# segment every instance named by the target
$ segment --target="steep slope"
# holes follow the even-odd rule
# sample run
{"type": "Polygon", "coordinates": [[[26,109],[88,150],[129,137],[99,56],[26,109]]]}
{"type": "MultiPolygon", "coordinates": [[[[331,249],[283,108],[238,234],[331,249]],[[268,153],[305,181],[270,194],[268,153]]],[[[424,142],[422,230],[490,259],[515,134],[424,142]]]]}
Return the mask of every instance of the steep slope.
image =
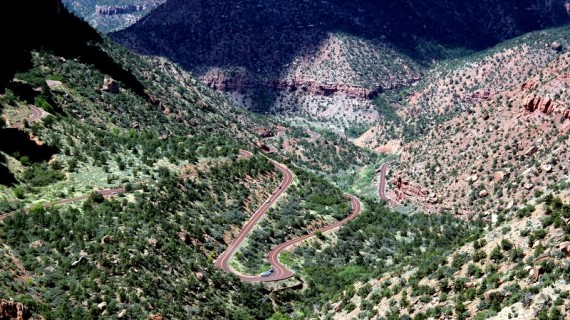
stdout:
{"type": "Polygon", "coordinates": [[[93,0],[83,1],[63,0],[62,2],[74,13],[79,16],[84,18],[89,24],[98,30],[106,33],[121,30],[137,22],[143,17],[161,4],[166,0],[141,0],[123,1],[111,0],[93,0]]]}
{"type": "Polygon", "coordinates": [[[566,184],[566,190],[557,196],[549,195],[532,204],[520,209],[501,213],[501,219],[487,232],[446,255],[430,256],[415,266],[391,270],[372,280],[359,283],[332,302],[330,307],[322,311],[321,316],[329,315],[335,319],[380,317],[395,318],[407,317],[416,319],[435,318],[475,319],[565,319],[570,310],[569,300],[570,288],[566,281],[570,265],[568,220],[570,216],[569,192],[566,184]]]}
{"type": "Polygon", "coordinates": [[[467,59],[443,64],[428,74],[424,82],[391,103],[397,108],[397,120],[375,126],[355,142],[360,145],[369,147],[378,151],[399,154],[399,161],[394,162],[390,193],[392,198],[403,203],[410,200],[433,212],[446,211],[468,216],[481,215],[489,218],[497,210],[519,204],[545,191],[550,186],[567,178],[569,153],[567,146],[569,121],[568,117],[566,81],[569,57],[567,52],[561,52],[562,44],[567,45],[569,38],[568,27],[529,34],[467,59]]]}
{"type": "Polygon", "coordinates": [[[37,36],[23,37],[3,51],[18,59],[11,69],[2,67],[3,82],[1,97],[0,157],[2,168],[10,178],[0,180],[0,261],[3,316],[16,317],[11,310],[23,305],[25,317],[60,319],[86,317],[223,318],[268,318],[272,313],[271,304],[263,299],[267,291],[256,286],[242,284],[233,277],[213,268],[211,259],[225,249],[226,241],[247,219],[246,204],[257,207],[266,188],[276,188],[278,178],[263,156],[237,160],[239,148],[250,148],[253,135],[248,129],[260,125],[219,94],[205,87],[185,72],[162,59],[145,59],[123,50],[100,36],[87,25],[69,14],[58,0],[33,7],[34,1],[20,1],[16,7],[29,9],[12,12],[14,20],[31,17],[27,27],[36,30],[37,36]],[[47,206],[48,203],[66,203],[61,206],[47,206]],[[115,192],[98,192],[112,187],[115,192]]]}
{"type": "MultiPolygon", "coordinates": [[[[236,277],[215,268],[213,259],[222,253],[253,213],[279,184],[280,177],[266,157],[255,151],[260,127],[273,125],[269,120],[248,113],[174,64],[159,57],[142,57],[122,49],[67,12],[59,1],[47,2],[35,7],[25,0],[13,18],[18,21],[28,14],[38,19],[28,21],[28,28],[37,29],[5,49],[13,64],[3,60],[0,108],[0,255],[2,310],[11,318],[13,310],[23,307],[25,317],[56,319],[87,318],[266,319],[278,308],[271,301],[271,287],[241,283],[236,277]],[[242,148],[254,151],[252,158],[242,159],[237,156],[242,148]],[[35,8],[32,13],[21,8],[35,8]]],[[[251,253],[251,261],[237,261],[253,271],[262,267],[260,254],[255,248],[303,234],[315,228],[342,218],[349,208],[342,192],[321,177],[296,168],[294,163],[287,163],[297,175],[292,190],[260,226],[262,233],[256,233],[247,241],[260,241],[263,245],[243,248],[243,257],[251,253]]],[[[323,155],[310,163],[313,168],[329,167],[344,154],[352,154],[356,160],[346,161],[338,167],[345,169],[371,161],[372,155],[342,141],[319,141],[314,147],[323,155]]],[[[301,130],[277,127],[281,130],[301,130]]]]}
{"type": "Polygon", "coordinates": [[[483,2],[429,1],[402,2],[398,1],[319,1],[199,1],[171,0],[130,28],[112,35],[115,40],[140,53],[163,56],[200,75],[204,81],[214,88],[231,92],[241,104],[263,111],[290,111],[317,117],[320,121],[336,120],[340,123],[355,122],[374,122],[380,115],[367,100],[379,92],[408,85],[420,77],[420,67],[407,57],[427,59],[443,57],[449,49],[480,49],[523,32],[567,21],[567,15],[563,1],[487,1],[483,2]],[[342,105],[347,109],[338,111],[342,105]]]}

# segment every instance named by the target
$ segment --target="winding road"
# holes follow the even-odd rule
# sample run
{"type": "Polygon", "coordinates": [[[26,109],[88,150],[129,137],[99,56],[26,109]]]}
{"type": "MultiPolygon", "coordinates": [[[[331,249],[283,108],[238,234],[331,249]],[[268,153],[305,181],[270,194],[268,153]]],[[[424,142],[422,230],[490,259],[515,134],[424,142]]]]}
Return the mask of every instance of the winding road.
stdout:
{"type": "Polygon", "coordinates": [[[242,159],[246,159],[251,157],[253,154],[251,152],[241,149],[239,151],[238,158],[242,159]]]}
{"type": "Polygon", "coordinates": [[[33,122],[38,120],[46,116],[47,116],[47,112],[33,105],[29,105],[29,106],[31,113],[30,117],[28,118],[28,122],[33,122]]]}
{"type": "Polygon", "coordinates": [[[361,212],[361,203],[355,196],[347,195],[351,200],[352,206],[352,210],[349,215],[342,220],[336,222],[328,226],[315,231],[301,237],[296,238],[280,244],[269,252],[267,259],[272,266],[274,271],[269,277],[253,277],[255,280],[248,278],[243,280],[251,282],[254,281],[277,281],[286,279],[293,276],[294,272],[289,269],[279,261],[279,257],[280,253],[301,242],[316,236],[316,232],[326,232],[340,227],[356,217],[361,212]]]}
{"type": "Polygon", "coordinates": [[[320,136],[320,134],[309,129],[306,130],[307,134],[311,137],[307,140],[309,141],[313,141],[317,140],[320,136]]]}
{"type": "Polygon", "coordinates": [[[266,279],[259,276],[243,276],[234,271],[229,265],[229,261],[246,237],[251,231],[263,216],[290,185],[293,179],[293,174],[288,168],[272,160],[273,166],[283,174],[284,180],[271,195],[268,200],[264,202],[260,208],[254,213],[235,239],[231,243],[228,247],[215,261],[215,266],[228,272],[231,272],[239,276],[242,280],[254,282],[255,281],[262,281],[257,279],[266,279]]]}
{"type": "Polygon", "coordinates": [[[280,244],[271,250],[267,255],[267,259],[272,267],[273,272],[269,276],[253,275],[245,275],[236,271],[229,265],[229,261],[247,236],[263,216],[278,199],[289,186],[293,179],[292,173],[287,167],[272,160],[273,165],[283,174],[284,179],[282,183],[252,216],[245,226],[222,254],[215,260],[215,266],[227,272],[231,272],[240,278],[243,282],[266,282],[283,280],[291,277],[295,274],[278,260],[281,252],[298,243],[316,236],[316,232],[324,232],[332,230],[345,224],[356,217],[361,212],[361,205],[359,200],[355,197],[351,195],[346,195],[352,200],[352,210],[347,217],[328,226],[315,231],[301,237],[296,238],[280,244]]]}
{"type": "MultiPolygon", "coordinates": [[[[30,116],[25,120],[29,123],[35,122],[48,115],[48,113],[41,109],[36,107],[36,106],[30,104],[28,107],[30,110],[30,116]]],[[[17,122],[8,127],[9,128],[18,128],[23,127],[23,122],[17,122]]]]}
{"type": "MultiPolygon", "coordinates": [[[[350,195],[345,195],[351,200],[352,210],[344,219],[300,237],[296,238],[280,244],[274,248],[268,253],[267,258],[272,267],[273,272],[267,276],[255,275],[243,275],[231,268],[229,261],[235,253],[247,236],[259,221],[268,211],[274,203],[278,200],[291,184],[293,180],[293,174],[287,167],[272,160],[271,161],[276,169],[282,173],[283,177],[283,181],[278,187],[252,216],[238,235],[231,243],[228,247],[215,261],[215,266],[227,272],[230,272],[238,276],[243,282],[267,282],[284,280],[293,276],[294,272],[289,269],[279,261],[279,256],[281,252],[301,242],[316,236],[318,232],[326,232],[340,227],[356,217],[361,212],[361,203],[357,197],[350,195]]],[[[43,207],[49,207],[88,199],[91,195],[85,195],[75,198],[65,199],[43,204],[43,207]]],[[[124,188],[116,188],[96,191],[105,197],[109,197],[126,192],[124,188]]],[[[38,109],[33,112],[33,120],[39,119],[45,115],[42,110],[38,109]]],[[[248,158],[252,156],[251,152],[243,150],[239,150],[239,158],[248,158]]],[[[0,215],[0,222],[14,215],[19,211],[16,211],[0,215]]],[[[382,183],[387,168],[383,168],[381,181],[382,183]]],[[[24,212],[30,211],[27,207],[24,212]]]]}

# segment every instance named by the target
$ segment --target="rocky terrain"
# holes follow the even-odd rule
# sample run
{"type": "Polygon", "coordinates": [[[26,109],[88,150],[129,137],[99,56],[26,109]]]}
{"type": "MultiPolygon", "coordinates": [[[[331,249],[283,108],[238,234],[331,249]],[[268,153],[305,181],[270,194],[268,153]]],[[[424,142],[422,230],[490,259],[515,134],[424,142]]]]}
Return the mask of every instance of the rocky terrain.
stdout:
{"type": "Polygon", "coordinates": [[[92,0],[84,1],[64,0],[63,3],[73,12],[84,19],[100,31],[106,33],[123,29],[135,23],[158,6],[167,0],[132,0],[126,1],[92,0]]]}
{"type": "Polygon", "coordinates": [[[354,123],[375,123],[382,115],[369,100],[379,93],[408,86],[421,78],[423,68],[417,62],[430,63],[432,59],[442,58],[465,51],[480,49],[519,34],[538,28],[558,24],[566,20],[568,16],[563,1],[486,2],[474,4],[461,4],[451,1],[417,1],[412,4],[395,1],[383,2],[381,6],[371,1],[297,1],[289,2],[273,1],[229,2],[220,0],[207,2],[171,0],[135,25],[111,36],[126,47],[141,53],[166,57],[199,75],[203,81],[213,88],[230,92],[237,102],[254,110],[298,115],[341,127],[354,123]]]}
{"type": "Polygon", "coordinates": [[[30,34],[22,30],[4,53],[14,58],[7,69],[2,59],[0,90],[0,282],[0,319],[139,318],[236,318],[269,318],[273,312],[268,302],[262,302],[264,289],[244,285],[231,276],[214,268],[209,258],[222,252],[226,239],[248,219],[247,206],[257,207],[263,200],[258,197],[266,184],[275,187],[275,174],[266,158],[256,155],[248,159],[237,159],[240,148],[253,149],[253,128],[260,125],[257,120],[177,66],[160,58],[144,58],[125,51],[70,14],[58,0],[31,6],[31,0],[14,3],[13,20],[1,22],[17,26],[25,20],[30,34]]]}
{"type": "Polygon", "coordinates": [[[12,18],[0,21],[8,32],[0,72],[0,318],[43,319],[98,318],[199,319],[435,318],[562,319],[570,309],[569,256],[570,76],[570,26],[546,29],[502,41],[528,31],[565,22],[568,15],[564,1],[534,0],[467,3],[452,1],[354,1],[169,1],[150,12],[159,2],[67,2],[71,6],[114,20],[102,29],[151,12],[126,31],[112,34],[112,38],[144,55],[128,51],[68,12],[60,0],[7,2],[12,18]],[[324,231],[280,254],[280,260],[294,275],[283,282],[250,284],[216,267],[216,260],[237,237],[244,236],[229,264],[239,272],[259,275],[268,271],[267,254],[275,245],[341,220],[351,210],[346,193],[358,196],[358,216],[338,229],[324,231]],[[266,199],[279,189],[282,171],[275,171],[272,160],[287,166],[294,174],[274,204],[266,199]],[[268,210],[249,233],[240,232],[263,203],[268,210]],[[379,168],[388,168],[387,201],[378,189],[379,168]],[[269,115],[245,111],[240,105],[269,115]]]}
{"type": "Polygon", "coordinates": [[[570,308],[568,301],[570,287],[566,282],[570,253],[569,232],[567,222],[570,215],[570,198],[567,191],[555,196],[551,195],[517,211],[507,211],[501,214],[499,222],[493,223],[494,227],[476,239],[450,253],[432,258],[417,268],[403,268],[384,273],[376,279],[356,284],[352,290],[345,292],[340,300],[332,301],[328,314],[336,319],[404,316],[467,319],[564,319],[570,308]]]}
{"type": "Polygon", "coordinates": [[[385,153],[394,153],[400,155],[392,173],[391,196],[402,203],[409,200],[432,212],[446,211],[470,217],[474,215],[490,218],[493,213],[523,202],[546,191],[548,187],[567,178],[570,155],[567,147],[570,124],[568,117],[566,82],[569,56],[561,47],[560,41],[567,43],[568,32],[566,28],[530,34],[470,59],[440,66],[425,77],[429,80],[407,92],[407,96],[395,104],[400,119],[395,122],[388,122],[375,126],[354,142],[385,153]]]}

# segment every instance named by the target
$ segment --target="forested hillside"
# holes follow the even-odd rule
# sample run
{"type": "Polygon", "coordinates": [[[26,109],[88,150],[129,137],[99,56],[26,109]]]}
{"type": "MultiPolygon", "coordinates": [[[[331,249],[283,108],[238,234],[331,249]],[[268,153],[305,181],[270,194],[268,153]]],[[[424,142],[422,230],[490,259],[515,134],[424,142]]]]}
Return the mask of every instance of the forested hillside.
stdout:
{"type": "MultiPolygon", "coordinates": [[[[132,46],[142,40],[132,30],[168,32],[190,56],[179,56],[158,39],[142,51],[168,57],[142,56],[121,47],[69,12],[59,0],[26,0],[5,4],[10,16],[0,22],[8,34],[0,65],[0,319],[332,319],[522,318],[559,319],[570,309],[569,262],[568,128],[570,115],[566,107],[570,63],[568,27],[532,33],[467,58],[442,62],[426,73],[430,59],[476,50],[515,34],[566,20],[561,1],[492,2],[475,3],[422,1],[411,3],[363,1],[213,2],[188,10],[192,2],[170,1],[130,31],[113,36],[132,46]],[[313,60],[311,50],[285,79],[287,99],[319,97],[307,113],[274,117],[247,112],[237,103],[242,98],[217,92],[181,67],[203,71],[206,66],[243,64],[253,78],[276,89],[283,85],[272,81],[295,56],[271,54],[283,42],[286,50],[307,45],[323,54],[313,60]],[[314,71],[316,82],[291,83],[287,77],[314,71]],[[208,27],[211,33],[182,34],[182,20],[198,31],[208,27]],[[262,30],[260,39],[241,38],[243,31],[262,30]],[[335,65],[355,73],[326,75],[335,65]],[[273,250],[291,240],[295,243],[271,257],[273,250]],[[452,31],[481,31],[469,38],[452,31]],[[389,14],[401,8],[410,19],[389,14]],[[362,109],[353,101],[364,101],[370,109],[362,109]],[[479,21],[495,21],[477,29],[479,21]],[[350,107],[363,113],[344,114],[350,107]],[[168,12],[177,3],[181,10],[168,12]]],[[[112,1],[87,1],[84,5],[117,5],[112,1]]],[[[273,97],[261,88],[261,100],[270,104],[273,97]]],[[[253,83],[221,81],[225,85],[253,83]]]]}
{"type": "Polygon", "coordinates": [[[380,93],[408,87],[418,81],[434,61],[466,55],[530,31],[563,24],[568,21],[567,9],[563,0],[487,1],[372,1],[368,0],[346,1],[331,0],[321,1],[227,1],[223,0],[205,1],[170,0],[127,29],[111,34],[112,38],[131,50],[144,54],[166,57],[200,76],[201,80],[214,89],[227,92],[241,105],[256,111],[274,113],[285,117],[298,116],[339,128],[352,126],[356,123],[375,123],[385,115],[371,101],[380,93]]]}

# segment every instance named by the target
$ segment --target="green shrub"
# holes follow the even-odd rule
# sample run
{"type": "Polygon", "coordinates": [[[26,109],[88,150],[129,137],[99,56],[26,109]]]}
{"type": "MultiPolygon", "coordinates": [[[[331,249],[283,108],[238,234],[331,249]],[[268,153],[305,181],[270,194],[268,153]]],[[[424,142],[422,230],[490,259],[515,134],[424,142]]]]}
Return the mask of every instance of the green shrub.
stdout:
{"type": "Polygon", "coordinates": [[[496,246],[490,253],[489,258],[494,261],[500,261],[502,258],[503,260],[503,255],[499,246],[496,246]]]}
{"type": "Polygon", "coordinates": [[[509,251],[513,248],[513,244],[507,239],[502,239],[501,244],[502,249],[505,251],[509,251]]]}
{"type": "Polygon", "coordinates": [[[35,164],[31,167],[26,170],[23,175],[23,180],[30,185],[37,187],[46,186],[53,183],[64,179],[65,175],[60,171],[49,168],[45,162],[41,164],[35,164]]]}

